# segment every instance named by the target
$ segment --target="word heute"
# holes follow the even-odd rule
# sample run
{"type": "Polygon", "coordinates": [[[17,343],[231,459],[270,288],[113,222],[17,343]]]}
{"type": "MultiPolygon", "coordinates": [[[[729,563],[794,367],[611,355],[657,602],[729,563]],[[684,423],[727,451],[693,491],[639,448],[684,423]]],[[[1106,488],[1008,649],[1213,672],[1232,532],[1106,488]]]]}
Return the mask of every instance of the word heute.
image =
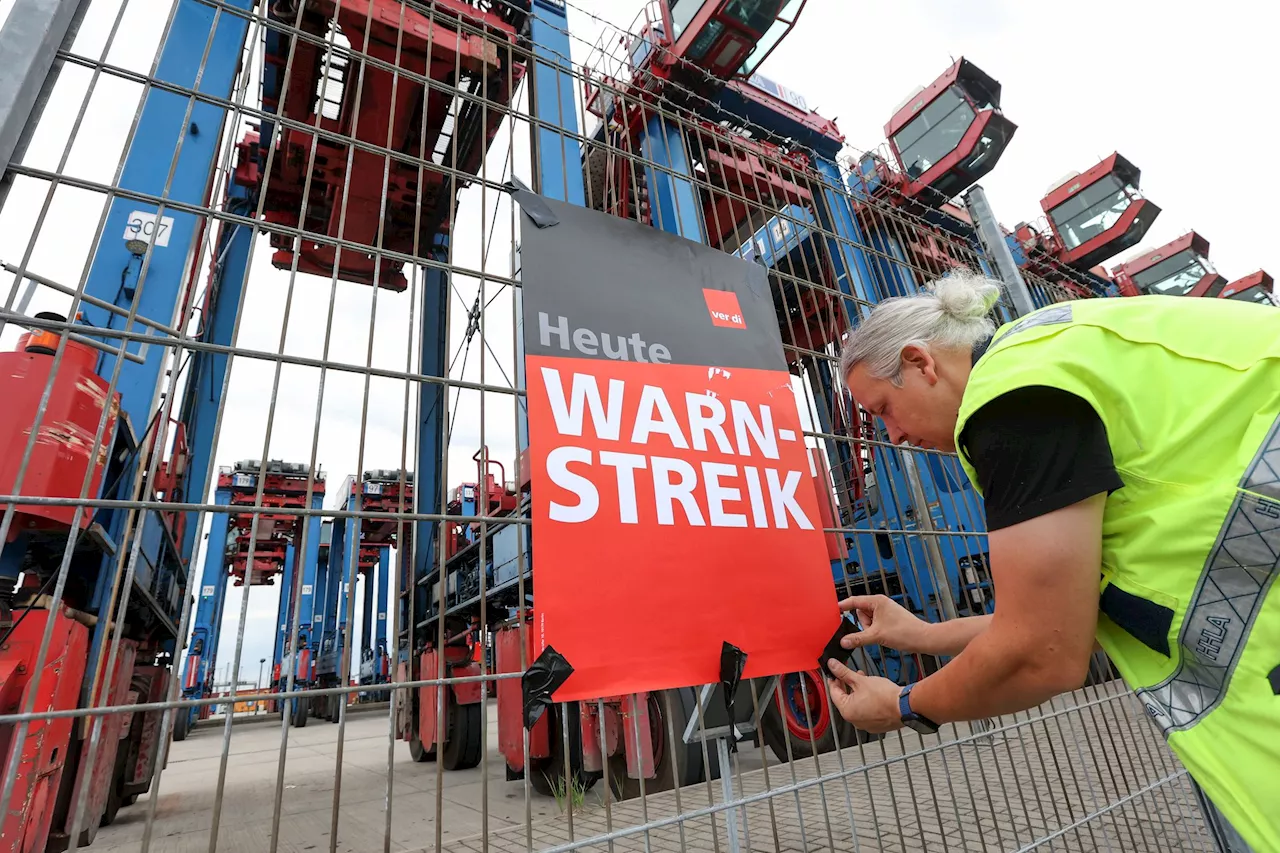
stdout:
{"type": "Polygon", "coordinates": [[[638,362],[649,362],[662,364],[671,362],[671,355],[667,347],[659,343],[649,343],[643,340],[637,331],[628,337],[618,334],[611,337],[608,333],[597,333],[587,328],[575,328],[570,335],[569,323],[566,317],[558,315],[556,324],[552,325],[548,314],[539,311],[539,339],[543,347],[551,347],[553,337],[561,350],[570,351],[570,339],[573,347],[583,354],[590,356],[601,354],[610,359],[626,361],[633,359],[638,362]]]}
{"type": "MultiPolygon", "coordinates": [[[[550,519],[575,524],[594,519],[600,507],[601,480],[570,471],[571,463],[613,469],[612,485],[617,491],[620,523],[639,524],[636,471],[651,471],[655,514],[660,525],[676,525],[676,505],[688,526],[786,528],[792,523],[808,531],[814,527],[795,497],[802,471],[704,460],[696,466],[686,458],[603,450],[567,444],[551,449],[546,462],[548,476],[555,485],[577,496],[577,505],[550,502],[550,519]],[[704,518],[696,493],[704,497],[707,512],[704,518]]],[[[540,368],[558,434],[582,438],[587,419],[597,440],[647,445],[653,435],[664,435],[674,449],[707,452],[712,445],[722,454],[779,461],[778,437],[796,439],[793,430],[774,430],[772,413],[768,405],[759,405],[758,414],[746,401],[731,399],[726,403],[716,397],[690,392],[683,394],[687,434],[662,388],[646,384],[642,388],[630,434],[624,437],[624,402],[629,390],[622,379],[609,379],[604,395],[594,375],[574,373],[567,395],[558,369],[540,368]]]]}

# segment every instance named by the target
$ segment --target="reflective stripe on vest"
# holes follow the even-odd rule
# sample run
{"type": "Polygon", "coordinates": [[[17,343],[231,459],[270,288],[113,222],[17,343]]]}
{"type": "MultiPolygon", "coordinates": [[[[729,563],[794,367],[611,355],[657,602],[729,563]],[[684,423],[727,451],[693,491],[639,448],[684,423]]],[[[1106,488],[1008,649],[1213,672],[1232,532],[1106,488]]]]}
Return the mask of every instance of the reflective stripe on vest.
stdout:
{"type": "Polygon", "coordinates": [[[1191,727],[1221,702],[1234,669],[1264,599],[1280,572],[1280,419],[1277,420],[1240,482],[1241,492],[1237,494],[1197,584],[1177,640],[1183,651],[1179,666],[1169,678],[1154,687],[1137,690],[1147,710],[1165,734],[1191,727]]]}

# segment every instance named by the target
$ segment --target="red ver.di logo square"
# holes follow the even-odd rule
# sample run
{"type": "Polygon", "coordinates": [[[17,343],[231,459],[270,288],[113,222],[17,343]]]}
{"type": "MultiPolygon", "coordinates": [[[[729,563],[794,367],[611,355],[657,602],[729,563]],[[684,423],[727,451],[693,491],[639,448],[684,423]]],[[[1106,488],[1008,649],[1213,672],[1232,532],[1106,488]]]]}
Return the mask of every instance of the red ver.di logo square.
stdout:
{"type": "Polygon", "coordinates": [[[735,292],[709,289],[704,288],[703,292],[713,325],[721,327],[740,329],[746,329],[747,327],[740,308],[738,298],[735,292]]]}

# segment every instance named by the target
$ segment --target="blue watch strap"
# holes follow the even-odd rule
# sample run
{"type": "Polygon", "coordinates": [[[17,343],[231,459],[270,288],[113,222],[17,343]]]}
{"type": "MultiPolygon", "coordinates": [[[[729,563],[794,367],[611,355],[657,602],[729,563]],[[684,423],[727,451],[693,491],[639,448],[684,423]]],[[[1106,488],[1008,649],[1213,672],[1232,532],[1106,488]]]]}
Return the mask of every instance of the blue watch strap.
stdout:
{"type": "Polygon", "coordinates": [[[910,706],[909,695],[914,683],[905,686],[901,689],[899,697],[899,706],[900,716],[903,722],[916,717],[910,706]]]}
{"type": "Polygon", "coordinates": [[[903,687],[899,695],[899,710],[902,723],[917,731],[924,733],[936,733],[939,727],[936,723],[924,716],[912,710],[910,703],[909,695],[915,683],[903,687]]]}

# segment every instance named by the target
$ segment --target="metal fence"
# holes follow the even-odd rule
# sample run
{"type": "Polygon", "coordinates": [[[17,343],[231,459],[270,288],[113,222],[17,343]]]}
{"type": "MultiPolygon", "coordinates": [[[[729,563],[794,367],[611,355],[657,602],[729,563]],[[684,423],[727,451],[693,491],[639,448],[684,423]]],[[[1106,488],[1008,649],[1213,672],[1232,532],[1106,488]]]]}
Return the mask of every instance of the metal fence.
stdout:
{"type": "MultiPolygon", "coordinates": [[[[1172,850],[1213,848],[1186,774],[1104,660],[1082,688],[1026,713],[944,728],[937,737],[865,735],[840,722],[815,671],[746,682],[746,738],[732,750],[711,724],[708,691],[686,687],[553,708],[541,730],[512,729],[498,707],[529,661],[528,615],[537,598],[527,496],[519,310],[520,222],[509,182],[701,241],[767,266],[806,434],[830,498],[834,592],[894,594],[929,621],[992,611],[995,595],[987,568],[982,507],[953,456],[893,446],[841,390],[836,363],[841,336],[869,304],[914,290],[956,266],[995,271],[960,208],[924,209],[886,191],[860,191],[838,151],[819,151],[733,114],[710,120],[696,79],[651,97],[643,72],[624,80],[598,69],[628,67],[638,42],[585,10],[554,2],[148,0],[41,3],[17,0],[5,24],[5,65],[27,73],[3,82],[2,139],[15,150],[0,190],[1,342],[25,372],[8,377],[1,539],[6,631],[26,674],[4,705],[6,831],[53,832],[49,849],[278,850],[1172,850]],[[207,716],[229,663],[231,683],[258,675],[273,725],[207,716]],[[577,37],[568,23],[604,33],[591,67],[581,65],[598,41],[577,37]]],[[[867,664],[906,684],[943,662],[876,649],[867,664]]],[[[1059,281],[1024,276],[1038,305],[1082,292],[1059,281]]],[[[625,603],[599,617],[602,632],[633,623],[625,603]]],[[[629,554],[600,554],[601,572],[626,565],[629,554]]]]}

